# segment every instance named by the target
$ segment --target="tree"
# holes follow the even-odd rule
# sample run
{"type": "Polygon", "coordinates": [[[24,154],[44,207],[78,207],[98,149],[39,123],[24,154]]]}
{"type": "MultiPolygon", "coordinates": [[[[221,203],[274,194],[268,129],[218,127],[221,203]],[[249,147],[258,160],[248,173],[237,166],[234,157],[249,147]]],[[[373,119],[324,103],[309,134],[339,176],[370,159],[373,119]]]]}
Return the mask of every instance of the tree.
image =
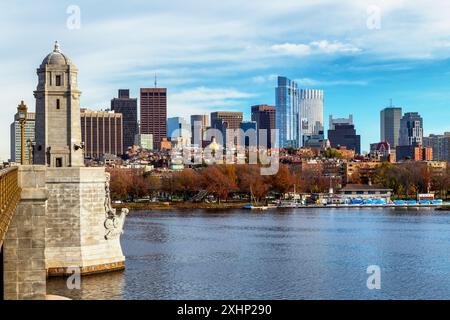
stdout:
{"type": "Polygon", "coordinates": [[[201,171],[202,181],[203,188],[209,192],[217,196],[219,203],[221,199],[226,201],[230,192],[238,190],[237,183],[237,177],[235,172],[234,165],[231,169],[231,165],[213,165],[207,167],[201,171]]]}
{"type": "Polygon", "coordinates": [[[236,172],[238,179],[238,183],[239,191],[246,194],[250,194],[250,190],[258,203],[262,198],[266,196],[270,189],[270,182],[268,176],[262,176],[260,172],[260,166],[256,165],[240,165],[236,167],[236,172]]]}
{"type": "Polygon", "coordinates": [[[273,188],[273,190],[281,194],[283,194],[289,191],[291,191],[294,184],[294,179],[288,165],[284,164],[280,164],[278,172],[273,176],[272,184],[273,188]]]}

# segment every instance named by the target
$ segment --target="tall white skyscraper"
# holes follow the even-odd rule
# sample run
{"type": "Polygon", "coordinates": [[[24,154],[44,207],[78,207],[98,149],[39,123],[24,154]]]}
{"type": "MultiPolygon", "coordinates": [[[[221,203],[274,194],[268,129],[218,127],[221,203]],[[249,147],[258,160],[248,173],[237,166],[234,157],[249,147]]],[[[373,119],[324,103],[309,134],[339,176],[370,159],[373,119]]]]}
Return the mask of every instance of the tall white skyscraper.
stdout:
{"type": "Polygon", "coordinates": [[[297,83],[285,77],[280,76],[278,79],[278,85],[276,89],[276,127],[279,131],[279,141],[277,146],[282,147],[292,147],[299,148],[302,144],[302,133],[300,121],[299,91],[297,83]]]}
{"type": "Polygon", "coordinates": [[[323,125],[324,120],[323,115],[324,103],[324,99],[323,90],[307,89],[300,89],[299,94],[300,112],[302,128],[303,146],[304,146],[306,141],[310,139],[314,136],[323,135],[324,126],[323,125]]]}

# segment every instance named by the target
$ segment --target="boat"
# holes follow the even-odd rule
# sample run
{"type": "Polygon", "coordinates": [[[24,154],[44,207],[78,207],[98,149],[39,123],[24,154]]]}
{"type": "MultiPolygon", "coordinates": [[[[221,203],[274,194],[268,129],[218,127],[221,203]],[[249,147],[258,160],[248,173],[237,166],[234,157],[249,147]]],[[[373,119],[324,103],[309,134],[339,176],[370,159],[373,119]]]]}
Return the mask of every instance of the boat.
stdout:
{"type": "Polygon", "coordinates": [[[248,210],[265,210],[269,209],[269,206],[258,206],[251,204],[247,204],[242,207],[242,208],[248,210]]]}
{"type": "Polygon", "coordinates": [[[256,205],[256,201],[254,201],[254,197],[253,195],[251,185],[250,187],[251,203],[243,206],[242,209],[251,210],[261,210],[261,211],[269,209],[269,206],[262,206],[256,205]]]}

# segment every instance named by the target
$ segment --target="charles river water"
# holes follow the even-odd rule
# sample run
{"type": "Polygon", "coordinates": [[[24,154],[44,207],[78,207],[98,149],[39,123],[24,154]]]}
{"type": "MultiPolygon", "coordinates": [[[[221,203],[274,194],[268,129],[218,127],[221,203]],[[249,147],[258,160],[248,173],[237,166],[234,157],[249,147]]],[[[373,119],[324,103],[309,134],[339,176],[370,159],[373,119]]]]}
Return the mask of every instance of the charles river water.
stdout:
{"type": "Polygon", "coordinates": [[[122,241],[123,251],[127,258],[126,271],[82,277],[81,290],[67,290],[66,279],[49,279],[47,293],[64,295],[74,299],[450,299],[450,212],[438,211],[431,209],[292,209],[255,212],[240,210],[212,211],[208,210],[131,212],[128,216],[122,241]],[[380,289],[369,290],[367,286],[367,268],[374,265],[380,267],[380,289]]]}

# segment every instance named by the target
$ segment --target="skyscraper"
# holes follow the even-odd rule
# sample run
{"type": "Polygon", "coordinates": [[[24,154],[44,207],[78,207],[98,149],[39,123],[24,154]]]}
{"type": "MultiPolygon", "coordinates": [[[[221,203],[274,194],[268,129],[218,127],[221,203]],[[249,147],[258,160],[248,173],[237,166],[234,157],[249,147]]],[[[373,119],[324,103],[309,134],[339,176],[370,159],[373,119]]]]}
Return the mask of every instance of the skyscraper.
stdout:
{"type": "Polygon", "coordinates": [[[422,146],[423,142],[423,120],[421,116],[416,112],[411,112],[409,113],[405,113],[403,117],[401,118],[400,122],[399,141],[398,146],[422,146]]]}
{"type": "Polygon", "coordinates": [[[167,137],[170,138],[176,138],[181,137],[186,139],[190,138],[190,127],[189,125],[183,117],[173,117],[167,119],[167,137]]]}
{"type": "MultiPolygon", "coordinates": [[[[211,112],[211,127],[221,131],[223,140],[223,145],[227,145],[227,140],[229,144],[233,143],[232,141],[228,141],[227,137],[226,132],[227,129],[234,129],[232,130],[240,129],[240,126],[243,119],[243,112],[231,112],[220,111],[216,112],[211,112]]],[[[234,143],[236,143],[237,139],[235,139],[234,143]]]]}
{"type": "Polygon", "coordinates": [[[167,88],[142,88],[140,91],[140,116],[141,134],[153,134],[153,145],[155,149],[160,150],[162,139],[167,137],[167,88]]]}
{"type": "Polygon", "coordinates": [[[191,141],[192,145],[197,143],[201,147],[203,142],[206,137],[205,138],[205,133],[207,129],[209,126],[209,116],[207,115],[191,115],[191,141]]]}
{"type": "Polygon", "coordinates": [[[276,127],[279,131],[279,147],[293,147],[297,148],[301,146],[302,142],[302,134],[300,122],[299,92],[297,83],[285,77],[278,76],[278,85],[275,90],[276,106],[276,127]]]}
{"type": "Polygon", "coordinates": [[[124,153],[123,146],[123,115],[119,113],[103,111],[95,111],[83,109],[81,111],[81,126],[82,140],[84,143],[84,154],[85,158],[99,159],[104,155],[110,154],[119,156],[124,153]]]}
{"type": "Polygon", "coordinates": [[[122,148],[123,152],[126,152],[128,148],[134,146],[134,139],[135,135],[139,132],[138,128],[137,109],[137,98],[130,98],[129,89],[119,89],[118,94],[118,98],[111,99],[111,110],[117,113],[121,113],[123,117],[123,146],[122,148]]]}
{"type": "Polygon", "coordinates": [[[272,148],[272,132],[271,130],[275,129],[276,114],[275,107],[267,105],[256,105],[251,107],[251,119],[256,122],[257,126],[258,134],[258,140],[259,138],[259,130],[266,130],[267,134],[267,141],[258,141],[259,145],[267,146],[267,148],[272,148]]]}
{"type": "Polygon", "coordinates": [[[307,140],[311,139],[314,136],[318,136],[321,132],[323,136],[323,126],[324,118],[323,120],[324,97],[322,90],[306,89],[300,89],[299,94],[300,102],[300,111],[302,131],[303,141],[302,147],[306,144],[307,140]]]}
{"type": "Polygon", "coordinates": [[[333,117],[331,114],[329,117],[329,130],[334,130],[336,125],[340,124],[353,125],[353,114],[352,116],[350,113],[349,118],[333,118],[333,117]]]}
{"type": "MultiPolygon", "coordinates": [[[[11,143],[10,141],[11,149],[10,148],[11,155],[11,161],[16,162],[20,162],[21,158],[21,129],[17,112],[14,116],[14,122],[11,123],[10,130],[10,135],[11,143]]],[[[24,129],[25,141],[25,154],[24,159],[26,164],[30,163],[29,162],[29,149],[27,143],[28,139],[33,142],[35,141],[35,113],[27,112],[27,118],[24,129]]]]}
{"type": "Polygon", "coordinates": [[[396,107],[390,107],[383,109],[380,113],[380,136],[381,142],[388,142],[392,148],[396,148],[399,142],[400,123],[402,116],[402,108],[396,107]]]}
{"type": "Polygon", "coordinates": [[[245,135],[243,143],[244,143],[244,146],[249,147],[249,146],[254,147],[256,147],[257,141],[257,135],[256,137],[257,131],[257,125],[256,121],[243,121],[242,123],[241,121],[240,129],[243,130],[243,131],[245,135]]]}
{"type": "Polygon", "coordinates": [[[239,129],[241,123],[243,119],[243,113],[241,112],[233,112],[219,111],[217,112],[212,112],[211,115],[211,124],[215,123],[218,121],[224,122],[228,123],[228,129],[239,129]]]}
{"type": "Polygon", "coordinates": [[[328,131],[328,138],[330,142],[331,147],[335,148],[340,147],[347,147],[347,149],[355,150],[356,154],[361,154],[361,142],[360,135],[357,135],[355,128],[353,124],[333,124],[333,129],[328,131]]]}

